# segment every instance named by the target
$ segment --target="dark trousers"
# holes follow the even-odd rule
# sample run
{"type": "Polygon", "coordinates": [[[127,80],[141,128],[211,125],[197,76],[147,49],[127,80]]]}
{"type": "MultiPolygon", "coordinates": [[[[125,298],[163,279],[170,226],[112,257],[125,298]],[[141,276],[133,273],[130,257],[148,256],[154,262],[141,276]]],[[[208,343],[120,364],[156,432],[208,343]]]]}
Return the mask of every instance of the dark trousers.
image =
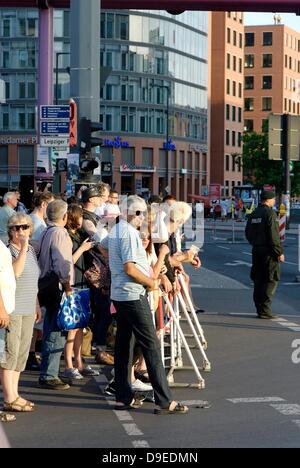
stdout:
{"type": "Polygon", "coordinates": [[[107,295],[103,294],[99,289],[92,287],[90,291],[91,291],[91,306],[93,317],[93,323],[92,327],[93,335],[93,340],[95,345],[104,346],[106,345],[108,329],[112,322],[112,316],[110,310],[111,303],[109,294],[107,295]]]}
{"type": "Polygon", "coordinates": [[[272,300],[278,286],[278,281],[273,280],[265,281],[258,273],[254,281],[254,301],[257,311],[257,315],[272,316],[272,300]]]}
{"type": "Polygon", "coordinates": [[[115,370],[116,392],[116,401],[129,404],[133,398],[133,394],[128,377],[132,364],[130,349],[130,344],[133,332],[137,342],[141,346],[148,372],[150,381],[153,387],[156,404],[162,407],[168,407],[172,399],[161,357],[159,343],[154,326],[149,304],[146,296],[141,296],[138,301],[119,302],[113,301],[117,312],[117,330],[115,350],[115,370]]]}

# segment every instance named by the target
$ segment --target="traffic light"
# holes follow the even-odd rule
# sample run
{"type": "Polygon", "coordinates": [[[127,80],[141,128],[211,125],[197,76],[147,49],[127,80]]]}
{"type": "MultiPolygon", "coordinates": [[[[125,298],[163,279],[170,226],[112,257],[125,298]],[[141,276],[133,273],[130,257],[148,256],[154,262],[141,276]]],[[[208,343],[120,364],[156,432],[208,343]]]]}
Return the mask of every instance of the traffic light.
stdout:
{"type": "Polygon", "coordinates": [[[80,162],[80,168],[82,172],[86,174],[89,173],[93,173],[94,170],[98,168],[99,165],[97,161],[93,159],[90,160],[86,159],[85,159],[80,162]]]}
{"type": "Polygon", "coordinates": [[[85,117],[80,120],[79,130],[80,146],[80,153],[83,155],[90,153],[92,148],[103,145],[103,141],[101,138],[92,136],[93,132],[96,132],[102,130],[102,124],[97,122],[93,122],[85,117]]]}

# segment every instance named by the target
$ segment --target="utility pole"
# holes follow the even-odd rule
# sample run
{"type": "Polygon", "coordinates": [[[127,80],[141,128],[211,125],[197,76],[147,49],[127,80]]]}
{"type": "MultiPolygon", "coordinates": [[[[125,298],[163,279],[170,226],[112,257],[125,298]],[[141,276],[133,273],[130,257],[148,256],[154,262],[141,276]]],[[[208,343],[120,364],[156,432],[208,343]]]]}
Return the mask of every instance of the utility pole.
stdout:
{"type": "Polygon", "coordinates": [[[287,221],[287,229],[289,229],[290,215],[290,200],[291,188],[290,165],[290,151],[289,132],[291,121],[290,123],[290,118],[289,114],[283,114],[281,118],[281,126],[282,130],[281,137],[282,138],[281,145],[282,143],[281,150],[281,156],[283,161],[284,169],[284,192],[283,201],[286,207],[287,221]]]}
{"type": "Polygon", "coordinates": [[[84,117],[92,121],[99,122],[100,110],[100,37],[101,5],[100,0],[90,0],[86,1],[78,0],[71,0],[71,97],[76,101],[78,108],[78,122],[84,117]]]}

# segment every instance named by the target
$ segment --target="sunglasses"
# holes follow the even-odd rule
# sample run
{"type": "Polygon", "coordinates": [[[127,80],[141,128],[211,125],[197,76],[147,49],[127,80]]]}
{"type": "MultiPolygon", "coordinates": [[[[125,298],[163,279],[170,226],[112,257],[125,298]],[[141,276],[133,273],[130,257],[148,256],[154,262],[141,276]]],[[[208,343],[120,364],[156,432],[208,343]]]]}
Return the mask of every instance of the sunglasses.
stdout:
{"type": "Polygon", "coordinates": [[[138,216],[144,216],[144,218],[147,214],[147,211],[141,211],[139,210],[135,212],[135,215],[138,216]]]}
{"type": "Polygon", "coordinates": [[[18,232],[22,229],[24,231],[25,231],[30,229],[30,225],[26,224],[22,224],[24,225],[18,225],[12,226],[9,228],[17,232],[18,232]]]}

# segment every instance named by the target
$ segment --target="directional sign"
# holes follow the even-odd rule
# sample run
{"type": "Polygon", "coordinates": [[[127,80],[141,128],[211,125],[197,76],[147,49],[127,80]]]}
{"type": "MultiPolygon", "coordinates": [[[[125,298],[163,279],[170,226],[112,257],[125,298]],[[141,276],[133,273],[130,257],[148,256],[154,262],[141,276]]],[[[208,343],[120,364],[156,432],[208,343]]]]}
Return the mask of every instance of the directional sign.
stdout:
{"type": "Polygon", "coordinates": [[[53,106],[49,105],[47,106],[41,106],[41,111],[40,115],[41,119],[46,120],[61,120],[61,119],[65,120],[69,120],[70,116],[70,106],[67,105],[63,106],[53,106]]]}
{"type": "Polygon", "coordinates": [[[69,146],[69,138],[59,137],[45,137],[45,136],[40,138],[40,145],[43,147],[60,147],[58,148],[64,147],[64,148],[69,146]]]}
{"type": "Polygon", "coordinates": [[[41,124],[41,135],[69,135],[69,122],[58,122],[42,121],[41,124]]]}

